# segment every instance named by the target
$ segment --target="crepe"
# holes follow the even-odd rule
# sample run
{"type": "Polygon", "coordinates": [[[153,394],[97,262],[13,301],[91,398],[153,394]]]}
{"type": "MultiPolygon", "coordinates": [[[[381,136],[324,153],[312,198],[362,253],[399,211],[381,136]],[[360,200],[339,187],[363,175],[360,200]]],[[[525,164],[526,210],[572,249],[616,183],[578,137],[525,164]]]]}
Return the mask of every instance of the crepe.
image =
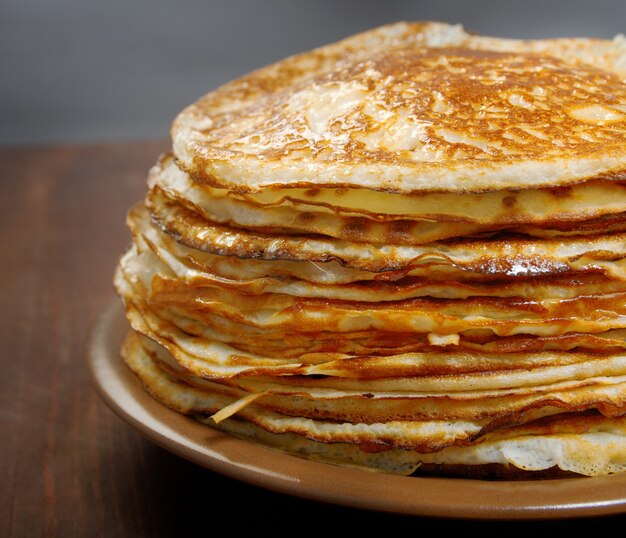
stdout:
{"type": "Polygon", "coordinates": [[[128,365],[142,380],[147,390],[162,403],[182,413],[191,414],[208,425],[215,426],[216,410],[225,410],[234,405],[239,413],[228,415],[218,422],[221,428],[234,435],[294,454],[330,463],[360,467],[370,470],[407,475],[418,472],[421,466],[437,464],[444,468],[463,469],[463,473],[485,473],[480,467],[497,465],[517,469],[517,477],[523,471],[544,471],[554,469],[589,476],[625,471],[626,457],[623,449],[626,432],[625,417],[586,413],[561,413],[558,407],[528,414],[526,423],[518,417],[514,425],[490,430],[488,418],[460,419],[395,419],[371,423],[294,417],[269,409],[250,404],[264,397],[264,393],[253,393],[253,399],[242,404],[226,389],[205,384],[200,389],[192,385],[186,385],[157,365],[137,338],[132,335],[125,343],[123,353],[128,365]]]}
{"type": "Polygon", "coordinates": [[[475,38],[457,26],[401,23],[376,29],[263,68],[217,89],[183,110],[172,124],[172,146],[182,168],[210,184],[250,193],[268,187],[354,187],[397,192],[435,191],[474,192],[512,188],[568,186],[595,177],[621,176],[626,158],[624,147],[626,90],[623,85],[626,45],[623,36],[609,42],[598,40],[573,40],[519,41],[475,38]]]}
{"type": "Polygon", "coordinates": [[[626,231],[626,219],[619,201],[626,192],[625,184],[615,181],[592,181],[570,187],[515,192],[508,190],[477,194],[469,193],[463,197],[441,193],[397,194],[377,193],[372,197],[353,189],[336,197],[337,202],[322,195],[323,190],[308,189],[294,194],[285,189],[270,200],[249,194],[236,194],[223,189],[197,185],[190,177],[176,166],[172,155],[167,155],[151,170],[150,185],[169,199],[179,202],[211,222],[237,226],[267,233],[319,234],[345,240],[389,244],[418,244],[461,236],[493,234],[502,230],[540,237],[574,234],[593,234],[599,230],[626,231]]]}
{"type": "Polygon", "coordinates": [[[120,259],[113,280],[131,326],[121,356],[154,398],[206,425],[299,457],[390,473],[488,477],[594,476],[626,471],[626,48],[625,38],[514,40],[469,34],[462,27],[433,22],[401,23],[384,26],[278,62],[217,88],[181,111],[172,123],[172,147],[148,172],[146,196],[127,212],[132,243],[120,259]]]}

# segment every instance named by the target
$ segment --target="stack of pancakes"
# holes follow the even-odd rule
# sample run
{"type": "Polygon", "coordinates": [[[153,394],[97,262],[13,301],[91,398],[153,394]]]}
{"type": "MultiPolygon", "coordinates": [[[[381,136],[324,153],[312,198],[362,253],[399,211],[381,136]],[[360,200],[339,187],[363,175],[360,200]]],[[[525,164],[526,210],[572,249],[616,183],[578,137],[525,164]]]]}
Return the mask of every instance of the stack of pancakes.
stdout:
{"type": "Polygon", "coordinates": [[[172,125],[172,150],[150,170],[147,195],[127,216],[134,241],[116,268],[115,283],[132,328],[123,346],[122,357],[157,400],[210,426],[302,457],[396,473],[456,473],[482,477],[495,470],[505,476],[555,474],[602,475],[626,469],[626,38],[518,40],[473,36],[458,26],[436,23],[400,23],[384,26],[273,64],[216,89],[181,112],[172,125]]]}

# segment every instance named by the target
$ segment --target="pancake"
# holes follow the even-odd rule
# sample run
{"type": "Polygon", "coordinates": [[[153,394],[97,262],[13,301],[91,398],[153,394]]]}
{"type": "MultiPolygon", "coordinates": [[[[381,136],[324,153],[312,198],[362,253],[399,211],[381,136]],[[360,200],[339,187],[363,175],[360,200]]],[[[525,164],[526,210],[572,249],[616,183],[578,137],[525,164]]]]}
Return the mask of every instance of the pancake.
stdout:
{"type": "MultiPolygon", "coordinates": [[[[420,264],[412,263],[409,268],[381,273],[348,267],[335,260],[320,261],[315,253],[310,257],[315,259],[290,259],[276,258],[268,259],[217,255],[187,246],[183,242],[194,244],[193,236],[188,239],[176,232],[177,241],[152,224],[141,203],[130,210],[127,221],[137,243],[146,244],[175,272],[185,271],[193,278],[237,281],[256,279],[265,279],[275,285],[288,282],[310,289],[309,283],[326,285],[328,290],[337,290],[339,284],[351,284],[364,290],[374,287],[384,287],[385,291],[401,286],[405,290],[417,281],[439,287],[433,296],[449,296],[454,288],[464,288],[468,286],[480,286],[479,281],[486,281],[478,295],[494,295],[487,290],[495,285],[503,284],[507,287],[522,285],[527,287],[522,296],[534,296],[529,287],[539,286],[545,289],[563,290],[563,286],[574,287],[583,279],[597,279],[599,273],[607,273],[612,279],[601,279],[604,286],[620,286],[615,280],[626,280],[623,275],[624,259],[602,250],[602,246],[593,253],[593,261],[586,255],[573,254],[570,263],[552,263],[553,259],[547,256],[543,258],[516,255],[497,259],[497,255],[479,252],[465,268],[462,264],[463,250],[456,259],[439,255],[437,259],[422,259],[420,264]],[[507,277],[506,268],[511,265],[511,258],[518,262],[515,268],[516,279],[512,281],[507,277]],[[553,286],[547,284],[546,276],[550,278],[550,282],[560,275],[565,285],[553,286]],[[451,284],[444,289],[441,284],[442,279],[451,284]],[[554,269],[553,274],[549,274],[551,262],[554,269]],[[530,260],[537,260],[533,267],[530,260]],[[541,274],[541,279],[533,278],[541,274]]],[[[617,241],[608,246],[620,249],[622,244],[617,241]]],[[[185,230],[179,223],[173,230],[185,230]]],[[[522,247],[535,245],[526,242],[522,247]]],[[[418,255],[427,253],[421,250],[418,255]]],[[[503,295],[512,295],[503,291],[503,295]]]]}
{"type": "Polygon", "coordinates": [[[457,26],[430,22],[400,23],[380,27],[264,67],[214,90],[182,110],[173,122],[171,151],[160,156],[148,173],[145,196],[126,215],[132,241],[116,267],[113,283],[125,309],[130,329],[120,355],[155,400],[207,426],[294,456],[385,473],[520,478],[596,476],[626,471],[626,38],[517,40],[474,35],[457,26]]]}
{"type": "MultiPolygon", "coordinates": [[[[538,471],[555,468],[572,473],[593,476],[623,471],[626,464],[624,449],[626,423],[624,417],[609,417],[598,414],[566,415],[549,413],[532,421],[490,431],[484,429],[485,420],[466,421],[462,420],[394,420],[366,425],[313,419],[301,420],[273,411],[248,405],[244,410],[219,421],[220,427],[230,433],[289,453],[330,463],[355,466],[377,471],[407,475],[417,472],[421,465],[466,466],[473,468],[496,464],[510,466],[516,469],[538,471]]],[[[150,393],[166,405],[182,413],[189,414],[210,425],[214,424],[214,411],[234,404],[233,399],[222,391],[185,385],[157,365],[135,337],[125,342],[123,354],[128,365],[140,378],[150,393]]]]}
{"type": "Polygon", "coordinates": [[[484,240],[470,238],[459,241],[438,242],[421,245],[394,245],[351,242],[316,236],[296,236],[292,234],[267,234],[213,224],[194,212],[167,199],[162,193],[150,191],[146,203],[153,219],[162,230],[190,248],[222,256],[271,260],[304,261],[320,263],[335,261],[348,268],[375,273],[387,273],[382,278],[397,279],[399,275],[418,274],[419,268],[427,268],[424,274],[433,273],[433,266],[450,266],[470,273],[504,277],[548,275],[566,271],[605,271],[616,277],[622,277],[626,252],[626,233],[598,234],[588,237],[571,237],[531,240],[514,236],[498,236],[484,240]]]}
{"type": "Polygon", "coordinates": [[[172,125],[173,149],[184,170],[210,184],[243,192],[254,192],[270,187],[363,187],[379,191],[406,192],[432,191],[477,192],[500,189],[563,186],[602,176],[622,180],[625,167],[626,90],[623,83],[626,46],[622,37],[610,43],[571,40],[551,48],[549,42],[480,40],[450,25],[399,24],[379,28],[261,69],[213,91],[181,112],[172,125]],[[602,69],[593,61],[600,56],[606,58],[602,69]]]}
{"type": "Polygon", "coordinates": [[[401,301],[365,302],[302,298],[296,298],[290,295],[266,293],[258,296],[240,294],[227,289],[193,287],[152,271],[158,265],[154,257],[130,257],[137,267],[129,267],[122,261],[121,272],[138,274],[144,288],[151,287],[144,292],[150,304],[171,309],[201,321],[206,317],[217,316],[258,328],[269,329],[281,328],[290,332],[304,326],[311,332],[328,331],[337,333],[365,331],[373,329],[390,332],[423,332],[443,335],[472,330],[490,331],[499,336],[520,334],[557,335],[569,332],[601,332],[626,326],[626,292],[560,300],[531,301],[518,298],[482,297],[464,299],[413,298],[401,301]]]}
{"type": "MultiPolygon", "coordinates": [[[[376,214],[359,204],[358,209],[335,206],[317,199],[323,196],[312,196],[313,203],[286,193],[276,201],[259,204],[251,201],[251,196],[234,196],[224,189],[215,189],[192,181],[190,177],[177,167],[172,156],[168,154],[150,172],[150,184],[170,198],[198,213],[208,221],[271,233],[320,234],[340,239],[389,244],[418,244],[461,236],[492,234],[505,231],[541,237],[574,234],[593,234],[610,226],[612,231],[626,231],[626,220],[619,202],[626,191],[624,185],[618,182],[590,182],[555,190],[537,189],[517,193],[506,191],[467,195],[467,199],[459,204],[459,196],[446,194],[398,195],[384,193],[391,213],[385,214],[380,206],[376,214]]],[[[343,192],[338,199],[351,198],[350,203],[369,201],[367,197],[353,189],[352,196],[343,192]]]]}

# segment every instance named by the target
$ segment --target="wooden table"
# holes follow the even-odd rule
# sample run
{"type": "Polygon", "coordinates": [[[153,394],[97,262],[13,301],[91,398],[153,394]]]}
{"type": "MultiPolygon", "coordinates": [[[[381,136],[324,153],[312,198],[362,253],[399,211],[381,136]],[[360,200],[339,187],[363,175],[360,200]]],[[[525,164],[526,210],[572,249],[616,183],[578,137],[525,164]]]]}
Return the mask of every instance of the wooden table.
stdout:
{"type": "Polygon", "coordinates": [[[124,222],[126,210],[144,195],[146,171],[169,145],[164,140],[88,146],[0,149],[0,266],[1,346],[0,409],[2,440],[0,447],[0,536],[106,536],[180,536],[190,531],[212,533],[221,522],[230,530],[228,535],[292,536],[306,529],[320,536],[333,536],[331,519],[354,534],[372,533],[377,524],[386,526],[385,534],[519,529],[524,530],[586,529],[597,533],[626,522],[626,515],[547,521],[468,521],[415,517],[343,507],[290,496],[249,485],[196,466],[154,445],[113,414],[94,392],[87,370],[85,348],[92,325],[114,297],[111,280],[114,267],[130,238],[124,222]]]}

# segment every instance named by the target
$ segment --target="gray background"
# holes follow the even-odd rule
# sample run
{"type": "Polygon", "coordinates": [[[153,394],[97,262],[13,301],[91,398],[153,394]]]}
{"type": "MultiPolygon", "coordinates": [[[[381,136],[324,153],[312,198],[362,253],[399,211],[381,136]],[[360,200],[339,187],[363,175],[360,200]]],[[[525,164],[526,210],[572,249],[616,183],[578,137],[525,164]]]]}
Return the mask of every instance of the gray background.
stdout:
{"type": "Polygon", "coordinates": [[[256,67],[378,25],[399,20],[433,20],[463,24],[467,30],[496,36],[525,38],[574,36],[609,37],[626,32],[626,0],[463,1],[459,0],[402,1],[328,0],[268,0],[264,1],[156,0],[0,0],[0,146],[160,138],[167,136],[169,124],[179,110],[214,87],[256,67]]]}

